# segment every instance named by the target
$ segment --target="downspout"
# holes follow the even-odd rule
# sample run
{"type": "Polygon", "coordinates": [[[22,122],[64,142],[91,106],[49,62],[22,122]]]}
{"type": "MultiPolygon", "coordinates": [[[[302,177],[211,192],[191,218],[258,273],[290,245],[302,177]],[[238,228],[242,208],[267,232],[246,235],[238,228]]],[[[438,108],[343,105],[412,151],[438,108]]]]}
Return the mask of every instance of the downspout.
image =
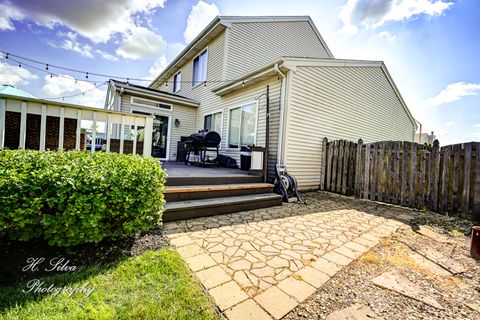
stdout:
{"type": "Polygon", "coordinates": [[[277,164],[282,164],[283,162],[283,148],[284,132],[285,110],[285,94],[286,78],[285,74],[283,74],[279,68],[278,63],[275,63],[274,68],[278,75],[282,77],[281,87],[280,100],[280,116],[279,133],[277,151],[277,164]]]}

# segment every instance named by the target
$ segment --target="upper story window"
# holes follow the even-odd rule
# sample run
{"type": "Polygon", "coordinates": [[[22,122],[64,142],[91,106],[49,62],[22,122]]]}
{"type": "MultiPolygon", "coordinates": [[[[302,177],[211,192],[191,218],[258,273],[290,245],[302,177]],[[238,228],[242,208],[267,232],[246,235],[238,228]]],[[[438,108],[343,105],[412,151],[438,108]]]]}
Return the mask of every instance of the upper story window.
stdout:
{"type": "Polygon", "coordinates": [[[221,111],[216,113],[205,115],[204,120],[204,129],[208,130],[209,131],[214,131],[220,134],[221,134],[222,120],[222,113],[221,111]]]}
{"type": "Polygon", "coordinates": [[[206,81],[207,63],[207,49],[204,50],[204,51],[193,60],[193,65],[192,82],[192,86],[194,86],[202,82],[206,81]]]}
{"type": "Polygon", "coordinates": [[[136,105],[149,107],[153,107],[162,109],[170,111],[172,110],[172,105],[168,104],[161,103],[152,100],[135,97],[131,97],[131,104],[136,105]]]}
{"type": "Polygon", "coordinates": [[[181,90],[181,71],[180,71],[174,75],[173,80],[173,93],[175,93],[181,90]]]}

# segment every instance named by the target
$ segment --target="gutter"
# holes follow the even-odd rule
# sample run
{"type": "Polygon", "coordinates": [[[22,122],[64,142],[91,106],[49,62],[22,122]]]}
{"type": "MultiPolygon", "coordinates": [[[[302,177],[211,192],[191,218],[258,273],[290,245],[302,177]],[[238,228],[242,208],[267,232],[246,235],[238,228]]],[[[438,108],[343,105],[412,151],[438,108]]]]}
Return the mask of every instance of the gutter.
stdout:
{"type": "Polygon", "coordinates": [[[280,118],[279,133],[277,151],[277,164],[282,164],[284,159],[283,158],[284,133],[285,111],[285,96],[286,78],[285,74],[283,74],[279,68],[278,63],[274,63],[274,69],[278,75],[282,77],[281,87],[280,102],[280,118]]]}

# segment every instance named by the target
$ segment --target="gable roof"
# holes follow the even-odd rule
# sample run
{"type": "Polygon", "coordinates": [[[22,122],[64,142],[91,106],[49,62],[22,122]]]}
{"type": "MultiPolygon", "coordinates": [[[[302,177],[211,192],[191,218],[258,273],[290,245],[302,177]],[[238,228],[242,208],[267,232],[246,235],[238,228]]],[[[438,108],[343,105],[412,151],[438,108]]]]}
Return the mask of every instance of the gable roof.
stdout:
{"type": "Polygon", "coordinates": [[[308,22],[330,57],[333,59],[334,57],[312,20],[310,16],[217,16],[202,30],[198,36],[187,45],[184,49],[148,86],[151,87],[160,80],[166,80],[179,69],[178,66],[183,64],[193,58],[212,40],[233,23],[273,22],[293,22],[304,21],[308,22]]]}
{"type": "Polygon", "coordinates": [[[283,70],[294,70],[299,66],[313,66],[336,67],[380,67],[385,76],[395,93],[401,104],[415,128],[417,128],[417,123],[405,102],[387,68],[383,61],[356,60],[346,59],[326,59],[316,58],[294,57],[282,57],[238,78],[241,80],[234,80],[220,86],[212,90],[215,94],[222,96],[235,91],[241,88],[255,83],[266,77],[276,75],[275,65],[283,70]]]}
{"type": "Polygon", "coordinates": [[[117,87],[124,92],[146,97],[149,98],[155,98],[163,100],[171,103],[175,103],[188,106],[197,107],[199,106],[199,102],[183,96],[159,90],[148,87],[138,85],[121,81],[110,79],[110,83],[113,87],[117,87]]]}

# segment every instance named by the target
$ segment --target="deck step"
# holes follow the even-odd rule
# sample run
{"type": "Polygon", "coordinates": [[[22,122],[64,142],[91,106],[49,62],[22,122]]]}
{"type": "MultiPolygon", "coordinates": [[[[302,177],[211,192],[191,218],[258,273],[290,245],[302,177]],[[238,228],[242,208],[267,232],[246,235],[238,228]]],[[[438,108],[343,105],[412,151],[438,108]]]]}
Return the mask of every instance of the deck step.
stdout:
{"type": "Polygon", "coordinates": [[[265,193],[261,194],[253,194],[236,196],[222,197],[195,200],[168,202],[165,207],[165,211],[163,215],[163,221],[170,221],[184,219],[222,214],[269,207],[281,205],[282,203],[282,196],[274,193],[265,193]]]}
{"type": "Polygon", "coordinates": [[[200,177],[192,176],[177,177],[179,176],[172,177],[168,177],[166,184],[168,186],[181,186],[204,185],[215,185],[238,184],[255,183],[259,183],[263,182],[263,178],[261,176],[245,175],[237,174],[239,175],[221,176],[222,175],[216,176],[215,175],[209,176],[204,176],[200,177]]]}
{"type": "Polygon", "coordinates": [[[211,185],[201,185],[179,186],[168,186],[165,191],[165,200],[168,202],[194,200],[225,197],[246,195],[253,194],[261,194],[273,192],[273,185],[266,183],[245,183],[243,184],[233,184],[211,185]]]}

